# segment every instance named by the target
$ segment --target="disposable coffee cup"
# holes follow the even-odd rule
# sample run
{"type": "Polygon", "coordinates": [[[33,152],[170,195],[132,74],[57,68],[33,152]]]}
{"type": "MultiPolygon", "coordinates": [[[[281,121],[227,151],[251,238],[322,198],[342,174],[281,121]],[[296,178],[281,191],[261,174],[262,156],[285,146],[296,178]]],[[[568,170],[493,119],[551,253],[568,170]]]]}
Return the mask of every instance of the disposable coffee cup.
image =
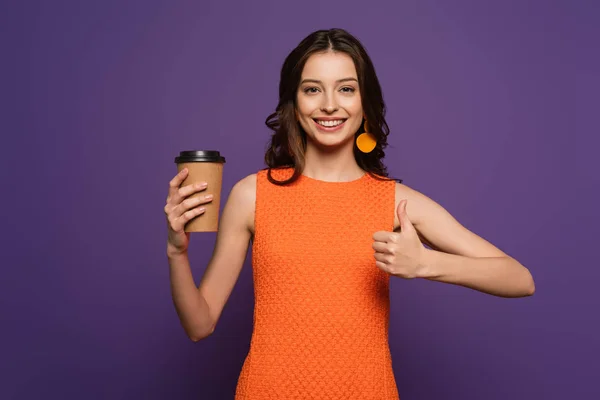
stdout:
{"type": "Polygon", "coordinates": [[[219,151],[207,150],[203,151],[181,151],[179,155],[174,159],[179,172],[186,167],[188,170],[188,175],[180,187],[202,182],[207,182],[207,188],[186,198],[192,198],[203,197],[207,194],[213,194],[213,200],[200,206],[207,208],[205,212],[188,221],[184,228],[184,232],[217,232],[218,226],[223,170],[225,158],[220,155],[219,151]]]}

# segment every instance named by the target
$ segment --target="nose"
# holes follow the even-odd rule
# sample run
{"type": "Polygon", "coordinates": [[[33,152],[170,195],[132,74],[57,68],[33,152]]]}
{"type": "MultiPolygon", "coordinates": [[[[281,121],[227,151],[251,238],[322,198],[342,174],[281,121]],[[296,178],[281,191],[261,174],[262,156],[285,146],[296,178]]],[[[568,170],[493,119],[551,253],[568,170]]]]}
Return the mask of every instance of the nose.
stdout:
{"type": "Polygon", "coordinates": [[[334,93],[330,93],[330,94],[323,96],[324,100],[321,108],[323,112],[331,113],[335,112],[338,108],[334,93]]]}

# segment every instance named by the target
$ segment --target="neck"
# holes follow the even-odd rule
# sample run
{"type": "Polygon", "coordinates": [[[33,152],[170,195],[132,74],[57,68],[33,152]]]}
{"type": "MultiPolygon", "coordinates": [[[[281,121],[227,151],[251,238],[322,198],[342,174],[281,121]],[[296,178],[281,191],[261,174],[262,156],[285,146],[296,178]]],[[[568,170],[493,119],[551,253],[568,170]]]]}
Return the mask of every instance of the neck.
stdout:
{"type": "Polygon", "coordinates": [[[305,166],[302,174],[314,179],[329,181],[351,181],[362,177],[365,173],[356,162],[353,152],[353,141],[350,141],[339,147],[334,149],[327,149],[318,147],[308,140],[305,155],[305,166]]]}

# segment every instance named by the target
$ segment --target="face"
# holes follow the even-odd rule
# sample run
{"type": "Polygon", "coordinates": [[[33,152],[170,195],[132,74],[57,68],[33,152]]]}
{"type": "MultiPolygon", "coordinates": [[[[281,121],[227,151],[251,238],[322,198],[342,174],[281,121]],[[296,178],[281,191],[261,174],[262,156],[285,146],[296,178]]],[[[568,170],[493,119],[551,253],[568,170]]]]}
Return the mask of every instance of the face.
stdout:
{"type": "Polygon", "coordinates": [[[363,113],[356,69],[352,59],[348,54],[337,52],[316,53],[309,57],[303,69],[299,88],[297,94],[297,117],[308,138],[322,146],[338,146],[354,140],[354,134],[362,124],[363,113]]]}

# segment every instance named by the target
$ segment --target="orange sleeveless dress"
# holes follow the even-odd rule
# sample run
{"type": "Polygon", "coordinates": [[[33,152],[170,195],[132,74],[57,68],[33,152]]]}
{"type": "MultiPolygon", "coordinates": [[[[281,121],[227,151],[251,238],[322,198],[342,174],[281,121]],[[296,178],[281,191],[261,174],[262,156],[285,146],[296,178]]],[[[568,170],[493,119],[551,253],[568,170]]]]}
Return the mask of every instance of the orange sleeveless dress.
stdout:
{"type": "MultiPolygon", "coordinates": [[[[388,341],[389,311],[389,276],[375,265],[372,234],[380,230],[393,231],[395,211],[395,181],[379,181],[367,174],[356,180],[348,182],[327,182],[302,176],[292,184],[280,187],[267,180],[267,169],[257,172],[255,232],[252,248],[252,261],[255,296],[254,324],[249,351],[242,367],[236,387],[235,400],[366,399],[399,400],[388,341]]],[[[273,179],[282,180],[292,176],[293,168],[272,169],[273,179]]]]}

